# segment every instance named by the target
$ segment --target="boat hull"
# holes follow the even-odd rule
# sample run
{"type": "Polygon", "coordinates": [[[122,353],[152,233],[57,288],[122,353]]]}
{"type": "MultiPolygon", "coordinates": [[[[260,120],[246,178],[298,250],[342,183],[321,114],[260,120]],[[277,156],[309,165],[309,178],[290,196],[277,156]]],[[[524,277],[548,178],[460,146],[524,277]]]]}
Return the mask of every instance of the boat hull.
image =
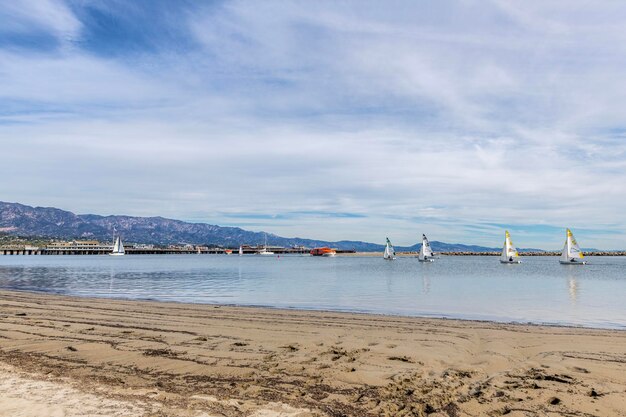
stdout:
{"type": "Polygon", "coordinates": [[[123,256],[126,254],[122,253],[110,253],[107,255],[112,256],[123,256]]]}
{"type": "Polygon", "coordinates": [[[318,248],[315,248],[310,251],[310,255],[312,256],[333,257],[336,255],[336,251],[333,249],[326,247],[322,247],[318,248]]]}
{"type": "Polygon", "coordinates": [[[418,258],[418,261],[421,262],[434,262],[434,259],[430,258],[423,258],[425,259],[418,258]]]}
{"type": "Polygon", "coordinates": [[[520,260],[515,260],[511,261],[507,260],[500,260],[500,263],[505,264],[521,264],[522,261],[520,260]]]}
{"type": "Polygon", "coordinates": [[[563,265],[585,265],[588,263],[585,261],[564,261],[560,260],[559,263],[563,265]]]}

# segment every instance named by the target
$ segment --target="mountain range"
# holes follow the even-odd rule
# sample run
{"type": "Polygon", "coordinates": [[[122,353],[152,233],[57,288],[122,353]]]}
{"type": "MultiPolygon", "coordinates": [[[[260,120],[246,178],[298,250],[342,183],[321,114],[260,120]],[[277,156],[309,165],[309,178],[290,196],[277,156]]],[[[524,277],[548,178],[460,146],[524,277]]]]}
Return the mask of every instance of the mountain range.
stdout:
{"type": "MultiPolygon", "coordinates": [[[[192,223],[160,217],[138,217],[119,215],[104,216],[89,214],[78,214],[52,207],[33,207],[17,203],[0,202],[0,232],[14,235],[52,238],[69,240],[76,239],[96,239],[102,241],[111,241],[114,233],[118,233],[128,242],[162,245],[177,244],[217,245],[225,247],[237,247],[241,244],[256,245],[264,243],[266,234],[262,232],[254,232],[235,227],[225,227],[201,223],[192,223]]],[[[347,240],[334,242],[301,238],[289,238],[267,233],[267,244],[288,247],[300,246],[311,247],[328,246],[340,249],[362,251],[382,251],[385,245],[359,241],[351,241],[347,240]]],[[[438,252],[483,252],[500,251],[500,249],[473,245],[453,244],[435,241],[431,241],[432,249],[438,252]]],[[[421,241],[412,246],[395,248],[399,251],[418,251],[421,245],[421,241]]]]}

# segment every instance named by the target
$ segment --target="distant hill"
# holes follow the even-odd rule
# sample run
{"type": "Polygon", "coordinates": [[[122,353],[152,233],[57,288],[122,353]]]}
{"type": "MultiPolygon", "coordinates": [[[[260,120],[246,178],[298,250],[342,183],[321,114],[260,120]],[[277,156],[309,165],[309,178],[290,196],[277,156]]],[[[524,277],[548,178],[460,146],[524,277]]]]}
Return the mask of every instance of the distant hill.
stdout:
{"type": "MultiPolygon", "coordinates": [[[[501,248],[492,248],[474,245],[454,244],[447,243],[438,241],[430,241],[431,248],[436,252],[486,252],[501,251],[501,248]]],[[[409,247],[396,247],[396,251],[411,251],[418,252],[421,248],[421,242],[409,247]]]]}
{"type": "MultiPolygon", "coordinates": [[[[226,247],[237,247],[241,244],[257,245],[264,242],[265,236],[264,232],[254,232],[235,227],[224,227],[202,223],[191,223],[160,217],[136,217],[119,215],[103,216],[89,214],[81,215],[55,208],[45,207],[33,207],[16,203],[0,202],[0,231],[12,235],[45,237],[63,239],[96,239],[102,241],[111,241],[115,229],[122,235],[125,241],[160,245],[183,244],[220,245],[226,247]]],[[[328,246],[341,249],[367,252],[384,250],[384,245],[358,241],[341,241],[335,242],[298,238],[287,238],[267,233],[268,244],[286,247],[301,246],[309,247],[328,246]]],[[[434,241],[430,243],[435,252],[482,252],[499,251],[500,249],[472,245],[454,244],[434,241]]],[[[399,251],[419,251],[421,243],[408,247],[395,247],[399,251]]]]}

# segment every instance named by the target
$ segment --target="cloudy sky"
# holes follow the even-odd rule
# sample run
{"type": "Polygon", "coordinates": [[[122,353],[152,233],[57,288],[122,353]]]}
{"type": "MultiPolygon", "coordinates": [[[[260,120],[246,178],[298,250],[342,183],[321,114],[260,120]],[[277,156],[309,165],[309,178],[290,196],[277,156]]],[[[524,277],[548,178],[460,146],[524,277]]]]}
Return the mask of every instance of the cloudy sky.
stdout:
{"type": "Polygon", "coordinates": [[[571,227],[583,247],[626,248],[626,3],[622,1],[352,1],[210,1],[35,0],[0,2],[0,200],[59,207],[79,213],[153,215],[326,240],[353,239],[382,242],[387,235],[398,245],[414,244],[423,231],[433,240],[498,246],[507,227],[518,247],[560,248],[566,227],[571,227]]]}

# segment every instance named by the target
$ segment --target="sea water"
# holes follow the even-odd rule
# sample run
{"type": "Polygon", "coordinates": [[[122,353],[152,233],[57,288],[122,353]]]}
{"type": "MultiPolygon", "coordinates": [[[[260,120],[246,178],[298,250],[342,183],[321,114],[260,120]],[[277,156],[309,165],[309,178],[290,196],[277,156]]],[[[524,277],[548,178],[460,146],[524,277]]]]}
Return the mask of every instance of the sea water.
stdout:
{"type": "Polygon", "coordinates": [[[590,257],[588,266],[560,265],[557,257],[523,257],[523,263],[518,265],[500,264],[496,256],[443,256],[432,263],[421,263],[414,257],[401,257],[394,261],[384,261],[382,257],[354,256],[327,258],[305,256],[205,255],[129,255],[121,257],[97,256],[0,256],[0,288],[80,296],[241,305],[360,312],[411,316],[452,318],[626,329],[626,257],[590,257]]]}

